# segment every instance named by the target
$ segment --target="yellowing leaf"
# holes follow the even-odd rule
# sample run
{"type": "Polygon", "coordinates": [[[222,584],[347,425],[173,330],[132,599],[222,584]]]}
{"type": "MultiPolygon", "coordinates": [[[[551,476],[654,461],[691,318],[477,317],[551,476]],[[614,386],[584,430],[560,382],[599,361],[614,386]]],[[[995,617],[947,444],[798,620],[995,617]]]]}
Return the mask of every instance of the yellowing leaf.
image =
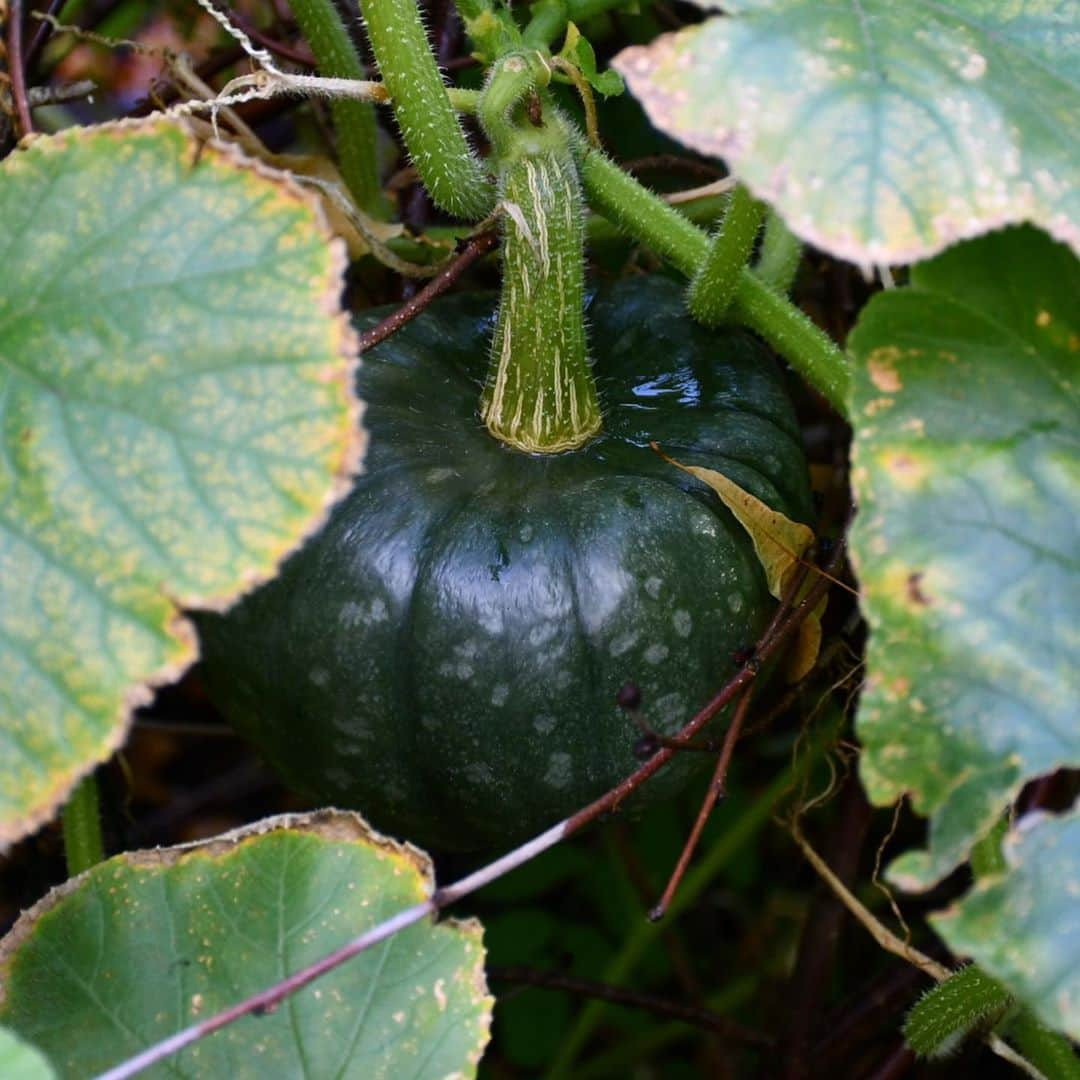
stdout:
{"type": "MultiPolygon", "coordinates": [[[[773,509],[718,471],[702,467],[685,465],[666,455],[653,442],[652,447],[667,461],[700,480],[713,490],[750,536],[757,556],[765,572],[769,590],[774,597],[780,600],[803,555],[815,541],[814,533],[808,526],[794,521],[773,509]]],[[[800,681],[813,667],[820,650],[822,635],[821,619],[827,603],[826,596],[802,623],[785,662],[784,675],[791,684],[800,681]]],[[[797,599],[801,599],[812,583],[808,580],[804,584],[797,599]]]]}
{"type": "MultiPolygon", "coordinates": [[[[820,650],[823,634],[821,620],[827,605],[828,599],[827,594],[797,628],[795,642],[791,645],[784,662],[783,674],[786,681],[792,684],[799,682],[809,674],[817,660],[820,650]]],[[[807,582],[803,588],[808,587],[811,582],[807,582]]]]}
{"type": "Polygon", "coordinates": [[[718,471],[701,467],[684,465],[665,455],[654,442],[652,447],[665,460],[699,479],[714,491],[747,532],[752,540],[758,558],[765,571],[770,593],[779,600],[782,596],[785,587],[803,555],[814,542],[814,533],[808,526],[791,520],[755,497],[718,471]]]}

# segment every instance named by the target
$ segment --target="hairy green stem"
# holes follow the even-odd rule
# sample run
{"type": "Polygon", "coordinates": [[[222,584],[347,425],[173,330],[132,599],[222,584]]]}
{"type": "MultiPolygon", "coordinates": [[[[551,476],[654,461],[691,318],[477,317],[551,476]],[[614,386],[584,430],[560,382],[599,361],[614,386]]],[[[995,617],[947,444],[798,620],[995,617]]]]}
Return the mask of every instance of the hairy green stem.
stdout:
{"type": "MultiPolygon", "coordinates": [[[[709,257],[710,237],[700,228],[639,183],[598,150],[582,149],[585,140],[578,138],[579,165],[583,188],[591,207],[671,263],[688,278],[694,279],[709,257]]],[[[756,331],[844,416],[851,373],[846,357],[819,328],[783,296],[769,288],[748,268],[743,266],[731,310],[732,318],[756,331]]]]}
{"type": "MultiPolygon", "coordinates": [[[[342,176],[357,206],[368,215],[385,216],[386,202],[381,188],[377,156],[377,119],[374,105],[368,102],[337,99],[330,102],[331,115],[337,136],[338,159],[342,176]]],[[[339,12],[332,0],[291,0],[290,7],[315,57],[319,73],[327,77],[365,80],[367,74],[339,12]]]]}
{"type": "Polygon", "coordinates": [[[526,46],[533,48],[543,48],[548,46],[565,33],[569,16],[566,0],[540,0],[530,6],[530,19],[523,32],[523,41],[526,46]]]}
{"type": "Polygon", "coordinates": [[[414,0],[362,0],[362,11],[370,41],[409,155],[427,191],[437,206],[449,213],[467,219],[479,219],[490,213],[494,192],[468,142],[448,96],[430,47],[414,0]]]}
{"type": "Polygon", "coordinates": [[[62,826],[68,874],[71,878],[104,860],[104,851],[101,830],[98,791],[95,777],[91,774],[80,781],[62,812],[62,826]]]}
{"type": "Polygon", "coordinates": [[[694,318],[706,325],[717,326],[725,320],[741,284],[741,272],[748,262],[764,212],[763,206],[754,199],[743,185],[737,185],[731,193],[728,207],[719,229],[712,240],[706,260],[692,280],[688,295],[689,309],[694,318]]]}
{"type": "Polygon", "coordinates": [[[826,399],[841,416],[847,416],[847,399],[851,381],[851,372],[848,360],[823,331],[783,296],[767,286],[747,267],[740,274],[740,285],[732,306],[732,314],[735,320],[755,331],[826,399]]]}
{"type": "Polygon", "coordinates": [[[620,168],[601,151],[587,147],[583,139],[580,144],[579,170],[583,187],[590,206],[622,230],[666,259],[688,278],[692,278],[708,256],[709,238],[707,234],[620,168]]]}
{"type": "Polygon", "coordinates": [[[949,978],[927,991],[907,1015],[903,1030],[906,1043],[921,1057],[935,1059],[951,1053],[980,1026],[996,1023],[1010,1006],[1011,998],[1004,988],[975,965],[969,965],[952,974],[949,978]]]}
{"type": "Polygon", "coordinates": [[[496,155],[502,155],[517,138],[520,130],[513,117],[517,105],[532,91],[550,82],[550,69],[535,50],[525,52],[516,52],[503,58],[493,67],[477,108],[477,114],[486,135],[491,142],[496,155]]]}
{"type": "Polygon", "coordinates": [[[1029,1010],[1023,1008],[1013,1022],[1008,1032],[1010,1040],[1014,1042],[1025,1058],[1040,1072],[1050,1080],[1080,1080],[1080,1058],[1069,1039],[1042,1024],[1029,1010]]]}
{"type": "Polygon", "coordinates": [[[771,209],[767,215],[760,255],[754,268],[757,276],[776,291],[783,294],[790,292],[802,255],[802,243],[788,228],[783,219],[775,209],[771,209]]]}

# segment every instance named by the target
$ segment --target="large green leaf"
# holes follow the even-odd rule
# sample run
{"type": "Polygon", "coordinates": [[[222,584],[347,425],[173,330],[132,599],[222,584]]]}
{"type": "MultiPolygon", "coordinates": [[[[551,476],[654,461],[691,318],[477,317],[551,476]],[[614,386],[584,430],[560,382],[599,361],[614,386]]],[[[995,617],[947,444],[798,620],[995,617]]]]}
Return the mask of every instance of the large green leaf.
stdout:
{"type": "Polygon", "coordinates": [[[1009,870],[1002,876],[980,881],[954,910],[935,917],[936,927],[958,954],[972,956],[982,968],[1000,980],[1032,1008],[1045,1023],[1080,1040],[1080,814],[1024,822],[1004,843],[1009,870]]]}
{"type": "Polygon", "coordinates": [[[0,1028],[0,1076],[7,1080],[53,1080],[55,1074],[41,1053],[6,1029],[0,1028]]]}
{"type": "Polygon", "coordinates": [[[952,241],[1017,221],[1032,220],[1075,248],[1080,248],[1080,4],[1056,0],[879,0],[697,0],[704,7],[721,7],[732,14],[622,52],[614,63],[659,128],[701,152],[724,157],[736,175],[758,195],[777,206],[794,232],[820,247],[863,264],[906,262],[935,253],[952,241]]]}
{"type": "MultiPolygon", "coordinates": [[[[433,887],[431,864],[421,851],[374,834],[356,814],[325,811],[275,818],[204,843],[119,855],[53,891],[23,916],[0,945],[0,1019],[43,1049],[63,1077],[88,1077],[256,991],[266,988],[387,918],[429,896],[433,887]]],[[[479,924],[423,921],[402,931],[286,999],[272,1014],[244,1019],[187,1049],[147,1074],[164,1077],[353,1078],[365,1080],[473,1075],[487,1039],[492,1001],[486,991],[479,924]]]]}
{"type": "Polygon", "coordinates": [[[0,163],[0,699],[0,849],[51,815],[75,782],[122,740],[129,710],[148,696],[148,685],[170,678],[192,659],[196,646],[178,606],[217,605],[259,580],[312,528],[355,464],[360,447],[348,376],[354,339],[338,307],[342,253],[328,238],[315,204],[285,178],[215,145],[205,146],[179,125],[159,121],[76,130],[37,140],[0,163]]]}
{"type": "Polygon", "coordinates": [[[930,850],[901,857],[892,867],[892,878],[912,889],[929,885],[958,864],[1028,778],[1080,761],[1080,640],[1075,613],[1080,609],[1080,423],[1077,376],[1080,366],[1080,263],[1065,249],[1028,227],[969,242],[912,271],[912,287],[880,294],[866,307],[850,340],[857,367],[851,414],[855,428],[853,476],[859,508],[852,539],[870,633],[867,686],[859,708],[858,731],[864,747],[860,772],[873,801],[885,804],[910,790],[916,809],[930,816],[930,850]]]}

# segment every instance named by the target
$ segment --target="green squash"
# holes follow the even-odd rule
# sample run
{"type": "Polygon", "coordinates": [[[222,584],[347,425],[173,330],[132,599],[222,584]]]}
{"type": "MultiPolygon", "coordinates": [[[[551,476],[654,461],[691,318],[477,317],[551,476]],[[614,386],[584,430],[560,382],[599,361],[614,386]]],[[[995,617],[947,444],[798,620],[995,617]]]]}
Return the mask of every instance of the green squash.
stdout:
{"type": "MultiPolygon", "coordinates": [[[[645,716],[660,732],[676,731],[731,676],[733,651],[754,640],[774,607],[748,536],[711,492],[649,449],[651,439],[683,463],[711,466],[793,519],[810,520],[810,494],[798,428],[779,373],[768,351],[745,331],[708,332],[687,318],[681,289],[668,279],[636,277],[599,291],[589,307],[590,340],[604,429],[581,449],[557,455],[522,454],[493,439],[477,417],[496,312],[492,296],[460,295],[445,299],[366,356],[357,380],[371,441],[365,471],[322,531],[286,562],[278,578],[245,598],[229,614],[198,616],[208,687],[230,720],[254,741],[289,782],[320,800],[357,808],[382,829],[438,849],[473,849],[518,841],[572,813],[635,770],[638,731],[615,699],[627,679],[640,685],[645,716]]],[[[707,760],[685,753],[644,787],[638,802],[671,795],[707,760]]]]}

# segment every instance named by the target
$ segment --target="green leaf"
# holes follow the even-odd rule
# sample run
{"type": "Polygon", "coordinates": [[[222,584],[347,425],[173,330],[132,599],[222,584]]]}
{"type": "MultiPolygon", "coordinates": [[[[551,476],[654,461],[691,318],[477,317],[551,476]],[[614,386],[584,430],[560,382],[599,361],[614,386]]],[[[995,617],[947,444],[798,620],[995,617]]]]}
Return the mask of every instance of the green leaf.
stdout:
{"type": "Polygon", "coordinates": [[[1005,853],[1010,868],[1005,875],[981,881],[953,910],[933,917],[934,926],[956,953],[973,957],[980,967],[1002,982],[1048,1026],[1080,1039],[1080,816],[1076,811],[1059,817],[1027,818],[1006,840],[1005,853]]]}
{"type": "Polygon", "coordinates": [[[908,262],[934,254],[953,241],[1015,222],[1033,221],[1076,249],[1080,248],[1080,64],[1080,7],[1055,0],[934,0],[874,0],[826,4],[811,0],[698,0],[701,7],[722,7],[731,14],[623,51],[614,62],[656,126],[699,152],[720,156],[755,195],[777,206],[794,233],[819,247],[862,264],[908,262]]]}
{"type": "MultiPolygon", "coordinates": [[[[49,1053],[63,1077],[85,1077],[97,1073],[198,1020],[281,980],[385,919],[432,894],[432,864],[422,852],[373,833],[357,814],[322,810],[310,815],[284,815],[202,843],[117,856],[54,890],[21,918],[0,945],[0,1018],[49,1053]]],[[[151,1076],[288,1078],[298,1077],[419,1078],[473,1075],[487,1038],[492,1000],[485,989],[480,925],[450,921],[416,923],[289,997],[273,1013],[245,1019],[193,1045],[146,1075],[151,1076]]]]}
{"type": "Polygon", "coordinates": [[[348,374],[355,341],[338,306],[343,258],[312,201],[281,174],[247,162],[223,146],[202,144],[183,127],[158,120],[75,130],[34,141],[0,164],[0,259],[4,268],[0,313],[0,849],[51,816],[76,782],[123,740],[131,708],[148,699],[150,686],[174,678],[193,658],[196,644],[179,607],[219,606],[268,575],[280,560],[314,525],[348,479],[361,449],[348,374]]]}
{"type": "Polygon", "coordinates": [[[52,1080],[56,1075],[45,1058],[37,1049],[18,1038],[15,1034],[6,1029],[0,1028],[0,1076],[7,1080],[52,1080]]]}
{"type": "Polygon", "coordinates": [[[987,833],[1026,780],[1080,760],[1078,633],[1075,614],[1080,608],[1080,557],[1075,536],[1080,513],[1080,434],[1077,374],[1080,369],[1080,264],[1067,250],[1028,227],[962,245],[913,271],[911,288],[880,293],[865,309],[849,342],[857,365],[851,413],[855,429],[853,476],[859,510],[851,540],[869,626],[868,681],[858,712],[862,777],[872,801],[885,805],[910,791],[916,810],[930,816],[930,851],[903,855],[890,869],[890,878],[907,888],[926,888],[966,858],[975,840],[987,833]]]}
{"type": "Polygon", "coordinates": [[[616,71],[609,69],[601,73],[597,69],[595,52],[590,42],[582,36],[576,24],[572,22],[568,23],[564,45],[559,55],[565,58],[578,67],[587,82],[599,93],[605,97],[617,96],[623,92],[624,84],[621,76],[616,71]]]}

